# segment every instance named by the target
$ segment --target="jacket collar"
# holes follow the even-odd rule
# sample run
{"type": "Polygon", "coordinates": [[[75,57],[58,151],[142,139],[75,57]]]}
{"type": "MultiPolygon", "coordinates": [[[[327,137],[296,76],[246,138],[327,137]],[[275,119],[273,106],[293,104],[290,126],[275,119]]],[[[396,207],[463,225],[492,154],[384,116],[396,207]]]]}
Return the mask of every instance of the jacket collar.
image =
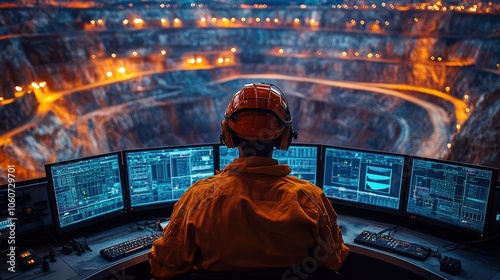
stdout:
{"type": "Polygon", "coordinates": [[[256,156],[252,156],[254,157],[237,158],[230,164],[224,168],[223,172],[228,171],[230,175],[247,174],[255,174],[272,176],[281,177],[287,176],[291,171],[290,167],[285,164],[278,164],[277,160],[271,158],[256,156]]]}

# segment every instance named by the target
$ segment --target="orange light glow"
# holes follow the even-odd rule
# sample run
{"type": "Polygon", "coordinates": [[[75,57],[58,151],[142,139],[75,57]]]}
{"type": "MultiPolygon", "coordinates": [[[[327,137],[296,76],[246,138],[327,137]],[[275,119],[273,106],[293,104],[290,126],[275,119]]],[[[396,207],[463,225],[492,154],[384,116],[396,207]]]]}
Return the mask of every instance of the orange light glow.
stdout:
{"type": "Polygon", "coordinates": [[[162,27],[168,27],[170,24],[168,19],[162,18],[161,19],[161,23],[162,27]]]}
{"type": "Polygon", "coordinates": [[[174,24],[175,27],[179,27],[182,26],[182,21],[178,18],[176,18],[173,20],[174,24]]]}
{"type": "Polygon", "coordinates": [[[141,28],[143,27],[145,22],[144,21],[143,19],[139,18],[135,18],[133,21],[133,23],[134,27],[141,28]]]}

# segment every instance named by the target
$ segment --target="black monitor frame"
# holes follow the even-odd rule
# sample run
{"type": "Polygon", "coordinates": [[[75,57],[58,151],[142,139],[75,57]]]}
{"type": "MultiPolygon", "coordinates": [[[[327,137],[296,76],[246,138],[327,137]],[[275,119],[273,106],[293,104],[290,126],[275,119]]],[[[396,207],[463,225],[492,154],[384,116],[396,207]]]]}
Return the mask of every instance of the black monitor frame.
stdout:
{"type": "Polygon", "coordinates": [[[498,169],[490,167],[471,164],[467,163],[437,159],[415,156],[411,156],[409,163],[410,177],[409,175],[407,190],[405,194],[406,196],[404,200],[403,212],[403,216],[411,220],[438,227],[439,230],[446,231],[452,230],[455,235],[468,236],[479,238],[483,238],[488,236],[490,230],[493,211],[494,198],[498,173],[498,169]],[[412,186],[411,185],[414,175],[413,166],[414,160],[422,160],[434,163],[453,165],[458,167],[469,168],[490,172],[492,177],[491,177],[487,202],[487,207],[482,231],[481,232],[449,223],[442,220],[431,218],[408,211],[409,203],[409,198],[412,186]]]}
{"type": "MultiPolygon", "coordinates": [[[[53,214],[48,192],[48,183],[46,177],[41,177],[21,181],[17,180],[12,184],[0,185],[0,194],[5,192],[6,201],[2,201],[2,205],[5,202],[6,208],[1,210],[6,212],[7,217],[0,217],[0,221],[4,222],[8,220],[8,210],[10,210],[8,206],[9,200],[6,198],[9,197],[8,193],[12,192],[15,202],[14,201],[15,214],[11,218],[15,218],[15,233],[20,236],[30,235],[36,233],[45,229],[50,230],[54,228],[53,214]],[[35,204],[31,203],[33,196],[32,189],[41,188],[43,193],[38,193],[37,195],[41,196],[45,195],[47,206],[48,224],[45,224],[42,219],[44,215],[40,212],[44,210],[45,206],[43,203],[38,202],[35,204]],[[30,220],[29,224],[24,224],[24,219],[30,220]],[[43,226],[39,228],[37,220],[41,222],[43,226]],[[13,185],[10,187],[14,192],[9,191],[9,185],[13,185]],[[22,217],[26,215],[26,219],[22,217]],[[33,222],[37,222],[37,224],[33,224],[33,222]]],[[[1,229],[0,229],[1,235],[6,231],[1,229]]],[[[0,197],[4,198],[1,194],[0,197]]]]}
{"type": "Polygon", "coordinates": [[[406,192],[407,180],[409,176],[408,170],[409,170],[408,166],[409,156],[404,154],[381,151],[341,146],[323,145],[321,153],[322,170],[321,171],[322,177],[321,186],[327,198],[331,201],[334,206],[336,205],[357,211],[361,208],[365,214],[367,209],[371,214],[376,215],[375,213],[381,213],[388,214],[392,216],[401,216],[403,210],[404,200],[406,192]],[[341,199],[327,194],[327,190],[325,190],[325,178],[327,174],[325,169],[327,166],[326,161],[328,149],[337,149],[352,152],[357,152],[378,155],[400,157],[402,161],[400,181],[399,200],[397,208],[392,208],[354,201],[354,200],[341,199]]]}
{"type": "Polygon", "coordinates": [[[102,154],[85,157],[62,161],[45,164],[46,177],[48,182],[48,188],[49,198],[52,202],[51,204],[54,222],[57,234],[61,234],[69,232],[101,222],[124,215],[127,209],[127,199],[125,189],[124,180],[122,155],[120,151],[111,152],[102,154]],[[61,227],[60,215],[59,215],[55,189],[54,185],[52,168],[60,166],[74,163],[108,156],[116,156],[119,165],[118,169],[120,180],[123,206],[116,210],[81,221],[77,223],[61,227]]]}
{"type": "MultiPolygon", "coordinates": [[[[298,147],[314,147],[317,149],[316,162],[316,172],[315,170],[316,176],[316,186],[321,187],[322,177],[322,165],[321,158],[322,146],[318,144],[295,143],[292,143],[287,151],[283,151],[283,152],[287,152],[291,149],[289,148],[298,147]]],[[[223,148],[226,146],[223,144],[218,144],[217,153],[216,170],[220,170],[222,169],[220,165],[221,159],[220,152],[221,148],[223,148]]],[[[273,152],[273,158],[275,158],[275,152],[278,151],[282,151],[280,150],[276,150],[276,148],[273,152]]],[[[293,168],[290,168],[292,169],[291,175],[295,172],[293,168]]],[[[237,148],[230,148],[233,149],[237,150],[237,148]]],[[[230,149],[228,148],[226,147],[226,149],[230,149]]]]}
{"type": "Polygon", "coordinates": [[[496,189],[494,198],[493,211],[491,219],[492,227],[491,227],[494,232],[492,232],[493,235],[498,234],[500,234],[500,181],[496,181],[496,189]]]}
{"type": "Polygon", "coordinates": [[[128,168],[129,164],[127,159],[129,154],[147,152],[151,152],[165,150],[178,150],[194,148],[211,148],[212,150],[213,156],[212,175],[215,175],[216,161],[218,158],[216,154],[217,153],[216,144],[196,144],[192,145],[188,145],[170,146],[146,148],[122,150],[123,164],[124,162],[123,169],[125,179],[124,184],[127,201],[127,208],[128,212],[136,212],[134,213],[145,211],[161,209],[167,209],[172,207],[179,199],[174,200],[162,201],[143,205],[133,206],[131,197],[129,172],[128,168]]]}

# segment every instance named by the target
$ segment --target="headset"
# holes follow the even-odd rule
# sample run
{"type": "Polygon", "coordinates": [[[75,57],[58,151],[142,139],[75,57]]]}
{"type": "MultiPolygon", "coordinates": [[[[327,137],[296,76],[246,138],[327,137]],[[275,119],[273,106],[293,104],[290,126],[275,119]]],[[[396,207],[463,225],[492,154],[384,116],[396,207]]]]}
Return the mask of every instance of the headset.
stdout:
{"type": "MultiPolygon", "coordinates": [[[[282,132],[277,136],[270,131],[269,135],[265,134],[260,136],[262,139],[269,140],[273,139],[273,146],[281,150],[288,150],[291,143],[292,139],[297,139],[298,133],[293,130],[292,121],[292,117],[289,109],[288,100],[280,88],[273,84],[269,83],[254,83],[245,85],[242,89],[235,94],[231,100],[225,113],[224,118],[221,123],[221,133],[220,137],[221,143],[226,145],[229,148],[236,148],[235,137],[236,137],[235,132],[231,128],[229,122],[233,121],[237,121],[238,114],[242,112],[257,112],[268,113],[275,117],[284,127],[282,132]],[[271,92],[277,92],[283,99],[284,103],[280,102],[281,107],[284,108],[285,112],[284,118],[280,116],[274,111],[272,109],[251,107],[242,108],[238,108],[234,111],[230,107],[236,102],[241,102],[246,101],[240,96],[247,90],[253,89],[259,96],[258,89],[269,88],[269,97],[271,92]]],[[[271,101],[275,102],[277,101],[267,98],[267,101],[271,101]]]]}

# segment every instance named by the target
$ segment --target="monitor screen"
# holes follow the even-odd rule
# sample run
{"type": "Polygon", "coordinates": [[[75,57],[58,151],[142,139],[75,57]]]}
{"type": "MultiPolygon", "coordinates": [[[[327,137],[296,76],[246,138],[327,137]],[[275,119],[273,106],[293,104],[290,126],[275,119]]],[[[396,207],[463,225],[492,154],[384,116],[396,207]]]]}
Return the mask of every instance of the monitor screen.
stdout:
{"type": "Polygon", "coordinates": [[[465,233],[476,233],[479,237],[484,235],[488,217],[489,205],[493,199],[496,177],[496,171],[492,168],[469,165],[461,163],[443,161],[432,159],[413,157],[411,161],[411,172],[406,212],[411,218],[424,220],[439,225],[462,229],[465,233]]]}
{"type": "Polygon", "coordinates": [[[23,181],[17,181],[13,184],[8,184],[4,186],[0,186],[0,236],[11,229],[15,229],[16,234],[21,235],[26,235],[47,229],[53,227],[53,223],[48,194],[47,181],[44,176],[43,178],[32,179],[23,181]],[[14,227],[11,227],[11,222],[14,222],[14,227]]]}
{"type": "Polygon", "coordinates": [[[49,192],[54,205],[53,205],[57,230],[63,232],[87,226],[94,222],[107,219],[121,214],[125,212],[125,198],[123,190],[123,186],[121,162],[121,154],[117,152],[67,161],[49,164],[45,165],[47,178],[49,185],[49,192]]]}
{"type": "MultiPolygon", "coordinates": [[[[273,151],[273,158],[277,160],[279,164],[288,164],[291,169],[290,175],[306,180],[316,185],[318,181],[318,172],[317,172],[319,157],[319,146],[315,145],[297,144],[292,144],[287,151],[277,149],[273,151]]],[[[223,145],[219,145],[219,159],[220,169],[222,169],[236,158],[238,157],[238,149],[234,148],[230,149],[223,145]]]]}
{"type": "Polygon", "coordinates": [[[327,197],[333,199],[335,203],[342,204],[359,208],[366,208],[378,210],[391,213],[400,213],[401,209],[401,200],[402,188],[404,184],[404,177],[405,163],[408,159],[403,155],[381,152],[339,147],[332,147],[324,146],[323,156],[324,158],[323,191],[327,197]]]}
{"type": "Polygon", "coordinates": [[[164,148],[156,148],[124,151],[125,169],[130,202],[130,210],[148,209],[173,205],[192,184],[201,179],[215,175],[214,158],[214,145],[204,145],[202,146],[191,146],[164,148]]]}

